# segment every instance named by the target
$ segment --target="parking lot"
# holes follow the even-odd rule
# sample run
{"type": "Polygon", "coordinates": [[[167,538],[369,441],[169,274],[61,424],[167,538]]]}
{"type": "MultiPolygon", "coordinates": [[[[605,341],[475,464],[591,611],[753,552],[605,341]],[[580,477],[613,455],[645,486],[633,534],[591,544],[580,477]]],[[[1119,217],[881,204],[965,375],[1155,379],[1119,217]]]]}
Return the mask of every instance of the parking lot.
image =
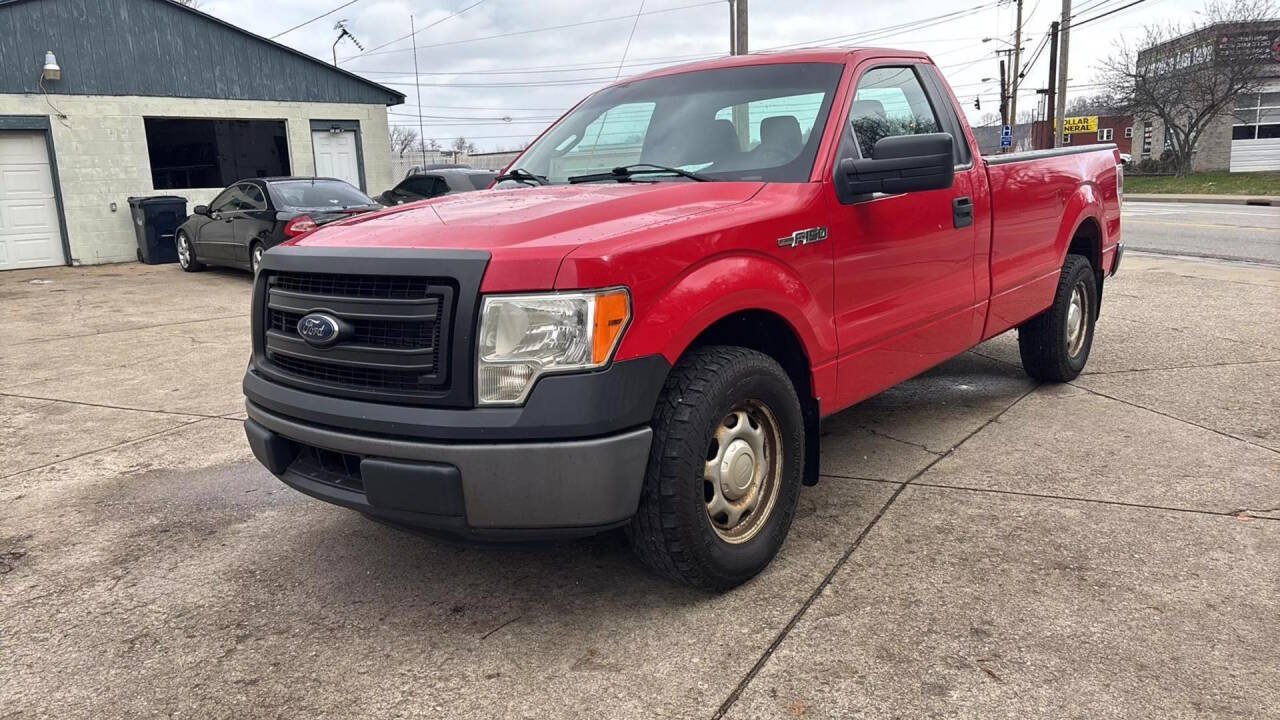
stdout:
{"type": "Polygon", "coordinates": [[[0,457],[0,717],[718,717],[1257,717],[1276,712],[1280,678],[1280,268],[1130,254],[1107,292],[1088,373],[1070,385],[1037,387],[1022,373],[1011,333],[824,423],[821,484],[805,490],[790,538],[772,567],[746,586],[717,597],[669,584],[642,569],[615,535],[556,545],[486,548],[459,546],[390,529],[286,488],[253,460],[243,436],[240,379],[248,353],[248,275],[225,270],[185,276],[176,266],[115,265],[0,274],[0,457]]]}

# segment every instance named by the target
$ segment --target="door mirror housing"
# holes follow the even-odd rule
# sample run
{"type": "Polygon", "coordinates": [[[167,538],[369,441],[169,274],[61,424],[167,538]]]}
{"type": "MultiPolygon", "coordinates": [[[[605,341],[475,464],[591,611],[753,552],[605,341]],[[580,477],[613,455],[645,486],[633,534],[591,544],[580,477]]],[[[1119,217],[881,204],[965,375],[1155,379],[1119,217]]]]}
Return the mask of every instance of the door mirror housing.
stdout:
{"type": "Polygon", "coordinates": [[[954,141],[949,132],[885,137],[874,144],[871,159],[844,158],[839,165],[839,170],[845,181],[847,192],[853,195],[877,193],[895,194],[951,188],[954,181],[954,141]]]}
{"type": "Polygon", "coordinates": [[[196,205],[193,209],[193,214],[197,215],[206,216],[206,217],[210,215],[209,207],[206,205],[196,205]]]}

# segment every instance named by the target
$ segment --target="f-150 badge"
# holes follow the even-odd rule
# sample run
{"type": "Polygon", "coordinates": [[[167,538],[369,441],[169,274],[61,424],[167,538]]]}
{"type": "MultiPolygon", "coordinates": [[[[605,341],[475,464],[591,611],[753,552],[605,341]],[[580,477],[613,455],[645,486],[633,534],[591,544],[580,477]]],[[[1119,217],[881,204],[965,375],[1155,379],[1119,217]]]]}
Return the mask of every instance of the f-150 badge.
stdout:
{"type": "Polygon", "coordinates": [[[828,237],[828,229],[824,226],[795,231],[791,236],[779,238],[778,243],[780,247],[795,247],[815,243],[824,240],[828,237]]]}

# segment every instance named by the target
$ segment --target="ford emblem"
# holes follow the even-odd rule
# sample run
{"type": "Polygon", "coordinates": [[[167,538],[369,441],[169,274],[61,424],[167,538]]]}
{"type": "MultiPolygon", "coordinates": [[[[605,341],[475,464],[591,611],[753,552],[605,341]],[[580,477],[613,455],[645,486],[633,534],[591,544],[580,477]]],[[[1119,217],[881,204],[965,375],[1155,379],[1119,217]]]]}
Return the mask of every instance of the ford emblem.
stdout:
{"type": "Polygon", "coordinates": [[[318,347],[323,347],[331,345],[339,339],[341,326],[337,319],[329,315],[321,313],[311,313],[301,318],[297,324],[297,332],[300,337],[309,344],[318,347]]]}

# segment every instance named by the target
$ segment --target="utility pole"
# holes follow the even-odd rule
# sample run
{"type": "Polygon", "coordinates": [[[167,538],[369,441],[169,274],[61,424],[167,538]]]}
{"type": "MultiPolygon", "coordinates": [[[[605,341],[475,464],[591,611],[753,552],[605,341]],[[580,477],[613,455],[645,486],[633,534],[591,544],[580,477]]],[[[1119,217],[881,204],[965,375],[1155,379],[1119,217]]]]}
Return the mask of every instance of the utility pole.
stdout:
{"type": "Polygon", "coordinates": [[[735,54],[742,55],[748,54],[749,50],[748,41],[748,0],[733,0],[735,10],[735,14],[733,28],[735,37],[733,46],[735,54]]]}
{"type": "Polygon", "coordinates": [[[729,55],[738,55],[736,47],[736,7],[735,0],[726,0],[728,5],[729,15],[729,55]]]}
{"type": "MultiPolygon", "coordinates": [[[[740,55],[748,54],[749,50],[748,39],[748,0],[731,0],[731,50],[733,54],[740,55]]],[[[748,106],[744,103],[733,107],[731,114],[733,123],[737,132],[740,149],[748,149],[750,142],[750,127],[751,123],[748,106]]]]}
{"type": "Polygon", "coordinates": [[[1000,87],[1000,112],[1002,125],[1006,125],[1010,124],[1008,114],[1008,96],[1006,72],[1006,63],[1002,58],[999,63],[1000,87]]]}
{"type": "Polygon", "coordinates": [[[1013,136],[1016,142],[1017,135],[1016,128],[1018,120],[1017,113],[1017,105],[1020,75],[1021,39],[1023,8],[1023,0],[1016,0],[1016,17],[1014,39],[1012,74],[1010,78],[1010,124],[1013,128],[1013,136]]]}
{"type": "Polygon", "coordinates": [[[1056,147],[1052,137],[1057,134],[1056,100],[1057,64],[1059,29],[1059,21],[1053,21],[1050,28],[1049,71],[1046,105],[1046,114],[1048,136],[1044,138],[1041,149],[1046,149],[1056,147]]]}
{"type": "Polygon", "coordinates": [[[1055,130],[1053,147],[1058,148],[1062,146],[1062,132],[1065,115],[1067,91],[1067,81],[1069,61],[1069,39],[1072,4],[1071,0],[1062,0],[1062,13],[1060,21],[1060,52],[1057,68],[1057,92],[1054,122],[1055,130]]]}
{"type": "Polygon", "coordinates": [[[411,29],[411,35],[413,46],[413,50],[415,81],[416,97],[419,131],[419,140],[423,169],[425,170],[427,163],[426,159],[425,134],[423,126],[421,89],[418,70],[418,61],[416,45],[416,32],[412,13],[410,17],[411,29]]]}

